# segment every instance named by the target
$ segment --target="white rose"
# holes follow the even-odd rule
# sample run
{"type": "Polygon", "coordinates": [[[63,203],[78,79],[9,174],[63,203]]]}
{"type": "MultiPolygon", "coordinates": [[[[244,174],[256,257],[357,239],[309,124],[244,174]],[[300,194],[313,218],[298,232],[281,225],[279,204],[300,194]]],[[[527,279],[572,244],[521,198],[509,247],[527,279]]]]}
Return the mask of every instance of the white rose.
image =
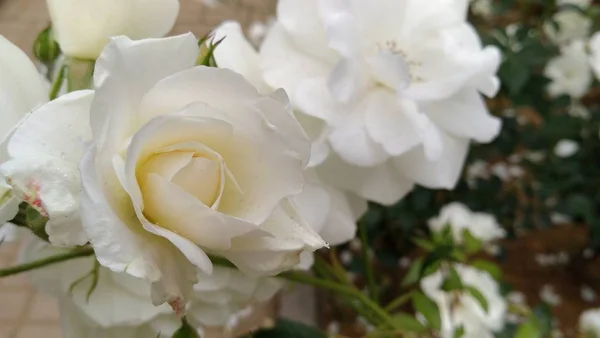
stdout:
{"type": "MultiPolygon", "coordinates": [[[[175,316],[167,305],[156,307],[151,303],[150,285],[148,281],[133,277],[125,273],[117,273],[99,265],[97,284],[88,300],[87,296],[94,277],[90,272],[94,271],[95,257],[85,257],[31,271],[29,276],[34,286],[41,291],[59,299],[63,329],[66,338],[92,338],[127,337],[144,338],[157,336],[159,332],[168,337],[181,326],[180,319],[175,316]]],[[[187,318],[190,324],[202,331],[213,333],[239,332],[241,328],[255,328],[261,325],[261,306],[272,300],[276,293],[280,291],[283,285],[283,281],[273,278],[262,277],[258,278],[249,277],[234,269],[216,266],[212,276],[199,272],[199,283],[194,285],[194,292],[187,305],[188,309],[187,318]]],[[[21,252],[21,261],[26,262],[62,253],[62,250],[32,238],[21,252]]]]}
{"type": "Polygon", "coordinates": [[[507,310],[507,301],[501,296],[498,283],[486,272],[467,266],[456,264],[454,266],[464,285],[475,288],[484,296],[488,303],[488,311],[484,310],[479,301],[468,292],[446,292],[440,289],[444,280],[441,270],[421,280],[421,288],[426,295],[438,304],[442,322],[441,337],[446,338],[453,337],[454,330],[463,325],[465,331],[464,338],[494,338],[494,332],[498,332],[504,327],[507,310]]]}
{"type": "Polygon", "coordinates": [[[499,81],[495,75],[500,62],[500,52],[494,47],[483,48],[475,30],[466,21],[468,1],[436,0],[424,7],[422,0],[366,0],[350,2],[323,0],[279,0],[276,22],[260,48],[261,75],[272,88],[285,88],[299,112],[324,121],[330,130],[326,136],[326,144],[332,149],[319,168],[319,175],[324,181],[379,203],[393,204],[413,188],[414,183],[433,188],[451,188],[456,184],[466,156],[470,140],[489,142],[499,133],[500,120],[489,115],[479,92],[493,97],[499,88],[499,81]]]}
{"type": "Polygon", "coordinates": [[[585,311],[580,315],[579,320],[579,331],[584,334],[584,338],[586,333],[590,337],[596,337],[600,336],[600,309],[590,309],[585,311]]]}
{"type": "Polygon", "coordinates": [[[489,242],[506,237],[506,231],[502,228],[493,215],[485,213],[473,212],[464,205],[457,202],[453,202],[443,207],[438,216],[429,220],[428,224],[431,231],[438,232],[442,231],[446,226],[450,226],[454,240],[458,243],[462,243],[464,230],[468,230],[472,236],[479,239],[484,242],[489,242]]]}
{"type": "Polygon", "coordinates": [[[551,82],[548,87],[549,94],[554,97],[564,94],[568,95],[576,99],[580,98],[587,93],[593,81],[591,68],[588,62],[588,57],[585,44],[582,40],[575,40],[561,47],[561,54],[548,62],[544,71],[544,75],[549,78],[551,82]]]}
{"type": "Polygon", "coordinates": [[[550,22],[544,23],[544,31],[552,42],[559,45],[567,43],[574,40],[587,38],[589,36],[592,25],[592,20],[588,17],[576,10],[569,9],[557,12],[552,18],[558,27],[558,29],[550,22]]]}
{"type": "Polygon", "coordinates": [[[589,48],[591,53],[590,58],[590,64],[594,72],[597,79],[600,80],[600,32],[596,32],[592,37],[589,42],[589,48]]]}
{"type": "Polygon", "coordinates": [[[134,39],[140,39],[165,36],[172,29],[179,12],[179,0],[46,0],[52,22],[54,36],[64,54],[74,57],[85,59],[97,59],[110,37],[124,35],[134,39]]]}
{"type": "Polygon", "coordinates": [[[487,18],[493,15],[493,5],[492,0],[470,0],[471,8],[474,14],[478,15],[482,17],[487,18]]]}
{"type": "MultiPolygon", "coordinates": [[[[1,35],[0,36],[0,153],[0,164],[8,159],[5,142],[20,119],[37,106],[48,100],[48,89],[47,85],[33,63],[29,59],[24,52],[1,35]]],[[[0,175],[0,226],[14,218],[18,211],[19,200],[12,195],[11,188],[5,182],[4,176],[0,175]]]]}
{"type": "MultiPolygon", "coordinates": [[[[305,176],[307,183],[302,193],[293,199],[302,214],[309,220],[309,224],[331,245],[337,245],[349,241],[355,237],[356,229],[356,221],[366,210],[367,206],[365,200],[350,194],[344,194],[320,179],[318,173],[318,169],[307,171],[305,176]]],[[[250,82],[262,92],[266,93],[272,90],[264,81],[261,75],[258,53],[244,36],[239,23],[229,21],[223,23],[213,31],[215,41],[223,39],[215,51],[215,58],[220,68],[230,69],[243,75],[250,82]]],[[[296,117],[312,141],[310,167],[318,166],[328,155],[330,149],[326,143],[327,126],[321,120],[296,112],[296,117]]]]}
{"type": "Polygon", "coordinates": [[[198,54],[197,41],[192,34],[172,38],[132,41],[124,37],[113,38],[98,60],[94,76],[96,92],[82,91],[65,95],[34,112],[16,132],[8,147],[13,159],[0,168],[26,196],[34,193],[41,201],[41,212],[50,216],[48,227],[62,219],[62,244],[82,244],[88,236],[101,264],[114,271],[122,271],[153,282],[153,299],[157,305],[167,300],[177,310],[183,310],[184,298],[196,279],[196,267],[210,275],[213,266],[206,252],[226,257],[245,273],[257,275],[273,275],[298,265],[300,253],[321,248],[326,244],[301,216],[291,198],[303,191],[304,183],[303,175],[310,153],[310,142],[292,114],[285,92],[279,91],[263,97],[241,76],[228,70],[194,66],[198,54]],[[81,187],[76,166],[80,159],[81,187]],[[84,231],[77,231],[80,214],[84,231]],[[83,154],[85,141],[92,143],[83,154]],[[82,187],[83,193],[79,210],[79,192],[82,187]]]}

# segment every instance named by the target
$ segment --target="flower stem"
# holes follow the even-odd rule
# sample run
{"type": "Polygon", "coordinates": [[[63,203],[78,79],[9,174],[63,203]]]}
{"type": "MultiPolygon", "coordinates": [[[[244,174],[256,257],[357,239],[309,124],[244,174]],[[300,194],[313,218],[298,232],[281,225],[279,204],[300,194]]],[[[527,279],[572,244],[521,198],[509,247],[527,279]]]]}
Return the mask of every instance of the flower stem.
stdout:
{"type": "Polygon", "coordinates": [[[368,285],[369,294],[373,299],[377,300],[377,290],[374,272],[371,262],[369,252],[369,245],[367,231],[365,222],[358,222],[358,228],[361,241],[361,250],[363,259],[363,263],[366,277],[368,285]]]}
{"type": "Polygon", "coordinates": [[[394,327],[396,327],[390,315],[376,303],[371,299],[362,293],[360,290],[340,284],[326,280],[319,279],[303,273],[297,272],[286,272],[277,276],[279,277],[294,282],[306,284],[325,289],[344,295],[348,296],[357,300],[376,315],[381,321],[394,327]]]}
{"type": "Polygon", "coordinates": [[[65,253],[44,258],[19,265],[14,266],[2,269],[0,269],[0,277],[5,277],[25,272],[46,266],[58,263],[72,259],[81,257],[85,257],[90,256],[94,254],[93,247],[81,247],[65,253]]]}
{"type": "Polygon", "coordinates": [[[49,96],[49,98],[51,101],[57,98],[60,90],[63,84],[67,70],[67,65],[63,65],[59,71],[56,78],[53,83],[51,89],[49,96]]]}

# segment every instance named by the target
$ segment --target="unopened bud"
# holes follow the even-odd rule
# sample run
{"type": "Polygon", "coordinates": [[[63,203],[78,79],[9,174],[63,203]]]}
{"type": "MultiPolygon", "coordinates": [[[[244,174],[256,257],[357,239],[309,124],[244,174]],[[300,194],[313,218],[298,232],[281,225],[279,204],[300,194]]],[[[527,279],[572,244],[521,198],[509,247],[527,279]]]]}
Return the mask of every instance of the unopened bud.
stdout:
{"type": "Polygon", "coordinates": [[[60,48],[58,44],[54,39],[51,27],[48,27],[41,32],[36,39],[34,45],[34,49],[33,51],[36,58],[40,61],[44,63],[49,63],[54,61],[58,58],[61,53],[60,48]]]}

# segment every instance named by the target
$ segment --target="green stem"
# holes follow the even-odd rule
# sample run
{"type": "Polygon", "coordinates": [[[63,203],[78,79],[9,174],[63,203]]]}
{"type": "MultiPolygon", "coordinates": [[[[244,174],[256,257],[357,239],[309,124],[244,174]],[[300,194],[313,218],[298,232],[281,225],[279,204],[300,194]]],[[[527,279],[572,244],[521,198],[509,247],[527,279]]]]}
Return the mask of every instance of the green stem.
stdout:
{"type": "Polygon", "coordinates": [[[360,290],[333,282],[316,278],[303,273],[295,272],[287,272],[279,275],[278,277],[294,282],[306,284],[325,289],[344,295],[351,297],[361,302],[364,306],[370,310],[382,321],[394,327],[395,325],[392,319],[388,313],[372,300],[362,293],[360,290]]]}
{"type": "Polygon", "coordinates": [[[373,299],[377,300],[377,290],[374,272],[373,267],[371,263],[369,252],[369,245],[367,231],[365,222],[358,222],[358,226],[361,243],[361,251],[363,259],[363,264],[368,285],[369,294],[373,299]]]}
{"type": "Polygon", "coordinates": [[[65,253],[45,258],[15,266],[2,269],[0,269],[0,277],[5,277],[25,272],[46,266],[66,261],[71,259],[90,256],[94,254],[93,247],[81,247],[65,253]]]}
{"type": "Polygon", "coordinates": [[[60,90],[63,84],[66,72],[67,72],[67,65],[63,65],[60,70],[57,76],[52,85],[51,92],[50,90],[49,98],[51,101],[57,98],[60,90]]]}
{"type": "Polygon", "coordinates": [[[396,298],[388,304],[385,308],[386,311],[391,312],[404,304],[409,300],[410,300],[413,294],[413,291],[407,293],[396,298]]]}

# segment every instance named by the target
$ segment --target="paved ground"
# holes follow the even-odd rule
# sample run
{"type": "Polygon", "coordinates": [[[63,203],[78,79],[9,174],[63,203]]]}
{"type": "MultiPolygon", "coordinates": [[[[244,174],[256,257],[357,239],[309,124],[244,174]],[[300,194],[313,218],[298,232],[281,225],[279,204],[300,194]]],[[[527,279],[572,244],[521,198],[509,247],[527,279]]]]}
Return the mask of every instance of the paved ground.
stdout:
{"type": "MultiPolygon", "coordinates": [[[[56,300],[35,293],[29,284],[26,276],[21,275],[0,280],[0,338],[56,338],[61,337],[59,325],[59,316],[56,300]]],[[[247,24],[255,20],[263,18],[271,12],[275,1],[271,0],[230,0],[223,5],[213,8],[206,8],[200,0],[181,0],[181,15],[173,33],[180,33],[192,31],[199,36],[206,33],[217,24],[226,19],[234,19],[247,24]]],[[[39,31],[46,27],[49,22],[44,0],[0,0],[0,33],[30,54],[32,44],[39,31]]],[[[0,267],[12,265],[18,252],[18,244],[5,244],[0,245],[0,267]]]]}

